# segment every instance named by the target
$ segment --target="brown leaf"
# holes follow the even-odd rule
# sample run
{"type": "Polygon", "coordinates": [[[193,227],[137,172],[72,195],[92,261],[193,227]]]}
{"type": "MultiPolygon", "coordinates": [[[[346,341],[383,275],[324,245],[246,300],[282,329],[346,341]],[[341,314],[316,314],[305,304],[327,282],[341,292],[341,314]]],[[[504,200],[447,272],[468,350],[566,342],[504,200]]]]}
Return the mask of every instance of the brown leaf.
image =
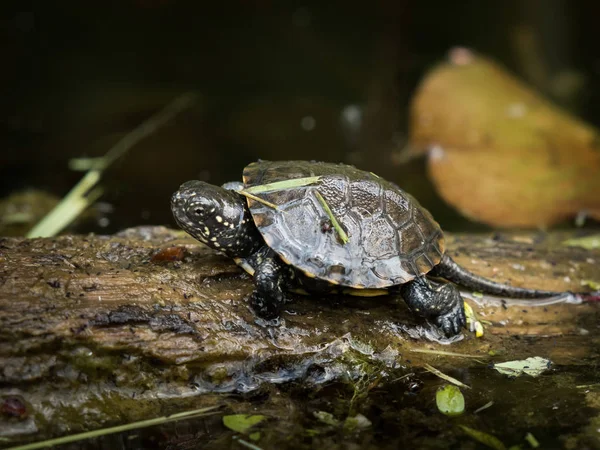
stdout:
{"type": "Polygon", "coordinates": [[[592,217],[600,219],[600,143],[598,130],[553,105],[492,61],[463,50],[451,52],[451,60],[433,69],[422,82],[412,104],[411,117],[411,144],[416,151],[428,153],[428,171],[442,197],[462,213],[474,220],[501,227],[546,227],[585,211],[592,217]]]}

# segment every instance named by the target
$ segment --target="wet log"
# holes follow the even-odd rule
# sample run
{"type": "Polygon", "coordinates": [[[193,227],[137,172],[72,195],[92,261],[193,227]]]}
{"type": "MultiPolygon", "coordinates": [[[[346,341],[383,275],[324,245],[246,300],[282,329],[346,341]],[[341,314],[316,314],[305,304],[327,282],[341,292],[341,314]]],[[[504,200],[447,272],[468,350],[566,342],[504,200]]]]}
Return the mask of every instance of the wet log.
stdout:
{"type": "MultiPolygon", "coordinates": [[[[214,395],[223,392],[253,393],[267,386],[293,380],[310,387],[362,369],[349,354],[393,370],[402,370],[425,365],[464,367],[491,360],[490,351],[512,360],[540,354],[558,364],[571,364],[591,354],[598,345],[597,326],[600,317],[598,303],[508,306],[501,303],[481,305],[471,302],[479,318],[489,322],[481,339],[465,331],[464,339],[448,344],[431,326],[414,317],[400,300],[389,297],[298,298],[285,309],[278,326],[268,326],[255,318],[246,301],[252,290],[252,279],[231,262],[181,232],[159,227],[130,229],[113,236],[64,236],[51,239],[0,239],[0,403],[18,399],[28,411],[21,417],[0,413],[0,436],[29,435],[52,428],[52,435],[92,428],[111,422],[139,420],[159,413],[168,398],[196,407],[214,403],[214,395]],[[420,349],[449,351],[479,356],[479,361],[420,353],[420,349]]],[[[551,233],[463,235],[449,236],[448,251],[459,263],[478,274],[513,285],[561,291],[584,291],[583,283],[600,282],[600,252],[561,244],[575,233],[551,233]]]]}

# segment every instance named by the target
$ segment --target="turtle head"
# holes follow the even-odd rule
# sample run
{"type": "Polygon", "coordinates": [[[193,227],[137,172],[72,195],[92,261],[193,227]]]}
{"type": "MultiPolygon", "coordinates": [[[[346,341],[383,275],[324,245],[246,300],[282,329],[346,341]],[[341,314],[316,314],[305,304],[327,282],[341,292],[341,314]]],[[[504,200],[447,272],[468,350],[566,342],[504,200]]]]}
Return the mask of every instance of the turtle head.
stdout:
{"type": "Polygon", "coordinates": [[[203,243],[232,257],[244,257],[252,253],[262,242],[243,197],[234,191],[226,189],[200,181],[188,181],[180,186],[179,190],[172,195],[171,202],[171,210],[178,225],[185,231],[203,243]]]}

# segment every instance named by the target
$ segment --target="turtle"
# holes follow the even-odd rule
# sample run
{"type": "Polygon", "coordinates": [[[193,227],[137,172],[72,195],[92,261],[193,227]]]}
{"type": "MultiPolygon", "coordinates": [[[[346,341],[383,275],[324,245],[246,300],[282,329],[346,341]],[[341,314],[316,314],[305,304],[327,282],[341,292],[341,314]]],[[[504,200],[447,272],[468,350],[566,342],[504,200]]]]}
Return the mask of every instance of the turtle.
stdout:
{"type": "Polygon", "coordinates": [[[432,216],[418,201],[395,184],[372,173],[344,164],[308,161],[270,161],[260,160],[244,167],[242,182],[231,182],[218,186],[196,180],[185,182],[171,197],[171,209],[177,224],[194,238],[231,258],[253,277],[255,287],[249,301],[257,316],[267,319],[277,318],[282,305],[290,300],[289,291],[315,295],[340,294],[371,296],[390,294],[400,296],[414,313],[431,321],[448,337],[458,334],[466,323],[463,299],[454,283],[482,292],[513,297],[530,298],[553,296],[554,292],[514,287],[498,283],[473,274],[457,264],[445,251],[444,232],[432,216]],[[429,277],[442,278],[450,282],[434,283],[429,277]],[[263,188],[262,193],[250,194],[258,188],[263,188]]]}

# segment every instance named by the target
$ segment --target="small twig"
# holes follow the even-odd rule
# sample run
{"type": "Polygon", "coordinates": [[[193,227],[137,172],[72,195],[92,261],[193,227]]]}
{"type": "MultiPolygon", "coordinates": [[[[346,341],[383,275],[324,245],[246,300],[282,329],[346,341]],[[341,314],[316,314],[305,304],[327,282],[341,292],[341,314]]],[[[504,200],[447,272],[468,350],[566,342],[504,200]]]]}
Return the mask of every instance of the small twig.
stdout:
{"type": "Polygon", "coordinates": [[[453,352],[447,351],[436,350],[424,349],[411,349],[410,352],[420,353],[433,354],[437,355],[450,356],[479,359],[481,357],[478,355],[473,355],[453,352]]]}
{"type": "Polygon", "coordinates": [[[474,411],[474,414],[477,414],[482,411],[490,407],[495,403],[492,401],[490,401],[488,402],[479,408],[474,411]]]}
{"type": "Polygon", "coordinates": [[[454,378],[450,376],[445,374],[432,366],[428,364],[424,364],[424,368],[435,375],[451,383],[464,388],[470,389],[470,386],[469,386],[454,378]]]}
{"type": "Polygon", "coordinates": [[[242,445],[252,450],[263,450],[262,448],[256,445],[246,441],[238,437],[238,438],[234,439],[242,445]]]}
{"type": "Polygon", "coordinates": [[[391,379],[391,383],[394,383],[403,379],[407,378],[411,376],[414,376],[415,374],[414,372],[410,372],[392,380],[391,379]]]}
{"type": "Polygon", "coordinates": [[[239,190],[241,191],[236,191],[240,194],[245,196],[246,197],[256,201],[276,210],[278,209],[278,206],[251,193],[246,190],[239,190]]]}

